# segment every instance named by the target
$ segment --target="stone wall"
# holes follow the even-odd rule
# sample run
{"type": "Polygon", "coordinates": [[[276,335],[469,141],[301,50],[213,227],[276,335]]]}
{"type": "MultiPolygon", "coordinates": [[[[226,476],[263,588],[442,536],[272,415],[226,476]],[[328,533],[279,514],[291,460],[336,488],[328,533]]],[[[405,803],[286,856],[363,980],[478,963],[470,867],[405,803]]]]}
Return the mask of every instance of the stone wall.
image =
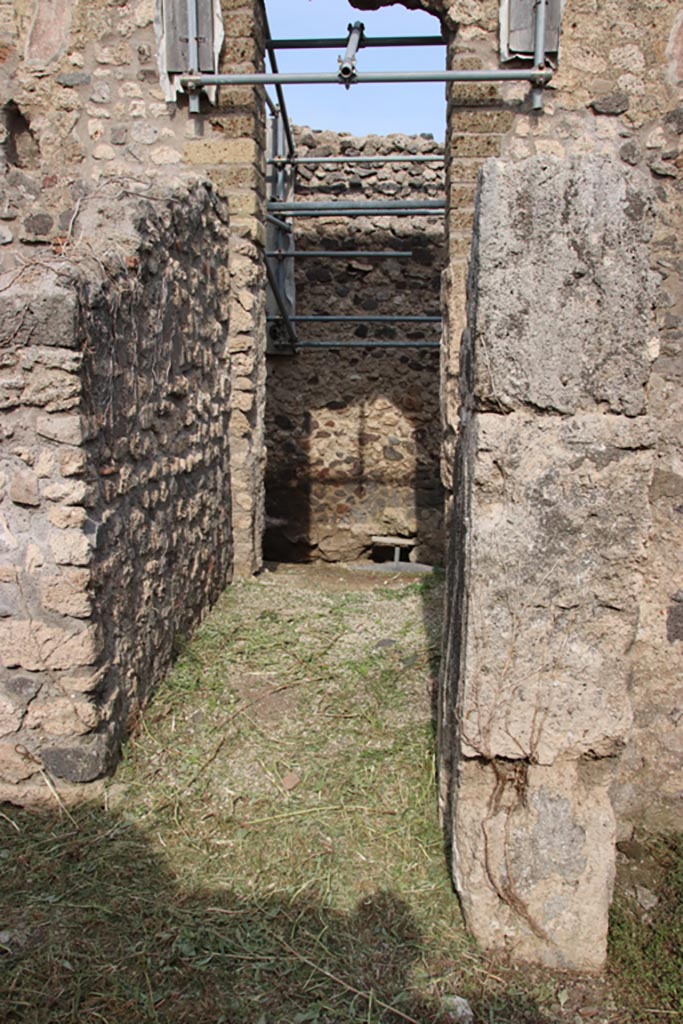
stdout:
{"type": "Polygon", "coordinates": [[[113,183],[83,205],[83,236],[66,256],[42,256],[6,282],[0,295],[2,434],[0,449],[0,610],[0,799],[51,799],[47,781],[68,793],[70,784],[87,783],[103,775],[115,763],[120,742],[148,694],[169,667],[177,638],[187,633],[230,578],[232,566],[229,446],[226,442],[230,416],[229,277],[220,254],[228,242],[227,208],[209,186],[193,186],[134,200],[113,183]],[[115,237],[106,235],[115,222],[115,237]]]}
{"type": "MultiPolygon", "coordinates": [[[[232,288],[230,320],[231,326],[230,348],[233,372],[230,432],[235,574],[239,577],[249,576],[260,568],[262,561],[262,541],[265,524],[265,394],[266,372],[265,274],[263,253],[265,245],[265,103],[262,89],[240,87],[219,89],[217,107],[204,106],[202,116],[193,116],[184,150],[184,160],[210,177],[218,193],[229,200],[231,228],[229,256],[232,288]]],[[[240,72],[263,71],[264,13],[262,0],[222,0],[226,37],[221,56],[221,70],[240,72]]]]}
{"type": "Polygon", "coordinates": [[[452,842],[454,869],[468,923],[484,946],[509,946],[520,956],[563,968],[598,969],[604,958],[617,825],[609,794],[615,763],[627,740],[633,720],[627,682],[638,623],[638,601],[651,523],[648,495],[655,449],[655,427],[644,413],[654,301],[647,246],[652,233],[653,207],[648,181],[606,157],[577,157],[569,164],[552,157],[535,157],[519,164],[490,161],[482,177],[471,267],[468,324],[462,352],[462,422],[456,478],[460,484],[453,526],[454,560],[463,567],[459,577],[452,573],[440,726],[442,755],[452,751],[441,772],[442,798],[452,842]]]}
{"type": "MultiPolygon", "coordinates": [[[[407,347],[369,349],[362,341],[439,342],[439,323],[317,323],[298,324],[300,339],[360,343],[361,348],[302,350],[294,357],[276,356],[269,358],[267,408],[268,464],[266,486],[269,521],[265,553],[279,558],[345,560],[370,554],[373,535],[397,535],[413,540],[412,559],[439,564],[443,563],[443,494],[440,473],[439,349],[407,347]]],[[[432,217],[411,217],[298,219],[295,223],[296,249],[312,251],[362,251],[358,258],[305,257],[296,261],[297,315],[346,315],[351,316],[440,315],[440,277],[444,262],[442,214],[432,217]],[[411,259],[363,257],[363,251],[409,251],[411,259]]],[[[303,201],[430,199],[443,198],[443,164],[409,163],[302,165],[297,168],[296,199],[303,201]]],[[[299,157],[441,154],[443,149],[429,137],[361,137],[300,128],[295,135],[299,157]]]]}
{"type": "MultiPolygon", "coordinates": [[[[248,575],[260,566],[263,513],[265,334],[262,304],[254,299],[263,289],[264,108],[262,91],[249,88],[222,89],[214,106],[202,97],[200,114],[189,116],[185,97],[168,103],[161,85],[154,20],[158,5],[152,0],[140,0],[124,5],[98,0],[18,0],[11,9],[0,6],[0,260],[0,271],[11,271],[38,252],[64,248],[81,235],[80,213],[84,196],[113,180],[134,191],[144,182],[152,193],[157,183],[165,190],[181,181],[211,179],[218,194],[231,204],[230,241],[222,243],[233,274],[233,412],[231,419],[235,567],[238,575],[248,575]]],[[[223,6],[225,37],[221,58],[223,67],[257,70],[262,69],[263,9],[261,0],[226,1],[223,6]]]]}
{"type": "MultiPolygon", "coordinates": [[[[167,100],[159,73],[154,0],[115,6],[102,0],[22,0],[0,9],[0,328],[3,332],[1,391],[7,425],[2,444],[2,685],[1,794],[30,800],[98,778],[111,767],[131,720],[170,663],[174,642],[189,630],[230,577],[250,574],[260,566],[263,517],[265,330],[263,293],[264,105],[261,89],[221,90],[214,105],[202,96],[199,114],[189,116],[185,97],[167,100]]],[[[224,3],[223,65],[248,71],[262,68],[263,8],[260,0],[224,3]]]]}
{"type": "MultiPolygon", "coordinates": [[[[509,944],[517,955],[584,967],[600,965],[616,838],[627,838],[634,825],[680,827],[683,797],[682,433],[683,213],[683,9],[669,1],[566,0],[559,65],[541,114],[531,112],[526,85],[455,85],[448,90],[446,322],[442,379],[447,464],[455,467],[455,532],[442,728],[444,815],[457,821],[454,871],[473,927],[485,945],[509,944]],[[474,221],[476,174],[491,155],[506,162],[484,178],[462,390],[458,391],[460,338],[466,323],[465,270],[474,221]],[[591,165],[614,189],[588,188],[595,209],[613,208],[619,230],[592,231],[581,192],[591,165]],[[541,296],[555,311],[539,356],[530,314],[541,296]],[[488,264],[498,244],[483,228],[498,209],[508,209],[499,267],[488,264]],[[556,236],[565,245],[566,276],[546,276],[556,236]],[[650,292],[641,271],[645,250],[656,287],[656,320],[646,320],[650,292]],[[608,325],[642,299],[624,331],[634,342],[625,346],[608,325]],[[535,692],[542,685],[557,695],[546,713],[535,692]],[[544,822],[560,823],[561,844],[553,846],[544,822]],[[512,274],[521,253],[532,280],[512,274]],[[546,364],[553,388],[536,371],[546,364]],[[459,439],[459,419],[473,417],[459,439]]],[[[173,628],[186,628],[167,576],[187,531],[226,540],[215,564],[194,546],[179,557],[184,572],[206,575],[191,605],[191,618],[228,573],[232,547],[236,573],[249,573],[260,564],[264,460],[263,105],[258,89],[228,89],[190,121],[183,101],[167,103],[159,86],[152,0],[21,0],[0,4],[0,240],[5,420],[2,514],[3,772],[11,784],[92,778],[105,768],[126,716],[163,668],[173,628]],[[141,623],[110,584],[138,543],[146,573],[129,578],[141,623]],[[228,470],[234,513],[232,541],[196,481],[195,468],[224,499],[228,470]],[[194,294],[175,292],[174,278],[193,283],[212,315],[202,324],[193,314],[194,294]],[[233,398],[222,404],[225,316],[233,398]],[[197,395],[183,395],[180,369],[189,358],[197,395]],[[146,189],[145,224],[124,204],[146,189]],[[170,350],[146,347],[158,330],[172,340],[170,350]],[[178,452],[174,439],[188,437],[190,452],[178,452]],[[107,620],[107,601],[117,610],[118,627],[107,620]],[[129,553],[122,565],[111,537],[129,553]],[[177,312],[182,339],[166,317],[177,312]]],[[[326,407],[307,422],[279,413],[296,474],[311,452],[336,473],[333,432],[362,436],[379,474],[434,465],[432,440],[416,444],[420,411],[387,399],[378,355],[337,364],[368,381],[364,394],[344,388],[345,409],[329,407],[319,355],[307,380],[313,408],[326,407]],[[360,419],[363,403],[396,430],[381,453],[360,419]]],[[[452,68],[498,66],[497,0],[405,0],[443,18],[452,68]]],[[[226,1],[223,67],[246,71],[261,65],[263,22],[260,0],[226,1]]],[[[329,310],[329,285],[302,265],[301,291],[317,310],[329,310]]],[[[310,178],[310,194],[366,189],[358,181],[310,178]]],[[[346,267],[348,298],[377,271],[346,267]]],[[[349,502],[343,479],[334,514],[351,516],[349,502]]],[[[417,358],[394,376],[428,373],[417,358]]],[[[353,6],[375,8],[392,0],[354,0],[353,6]]],[[[402,189],[377,174],[379,191],[402,189]]]]}
{"type": "MultiPolygon", "coordinates": [[[[643,404],[622,414],[637,421],[647,412],[655,429],[641,445],[654,459],[630,512],[639,529],[631,531],[616,494],[612,525],[617,538],[623,532],[623,570],[638,552],[633,596],[613,612],[620,616],[633,607],[632,637],[624,650],[625,635],[603,633],[604,656],[617,658],[630,726],[623,728],[623,750],[599,762],[610,767],[609,793],[616,820],[616,839],[626,839],[635,827],[680,829],[683,822],[683,782],[680,765],[683,748],[683,647],[680,624],[683,535],[681,512],[682,419],[681,341],[683,289],[680,239],[683,232],[682,175],[683,7],[665,0],[626,3],[567,0],[563,14],[559,66],[546,93],[543,113],[531,112],[527,85],[454,85],[449,90],[448,194],[451,202],[448,220],[447,322],[445,335],[443,407],[447,418],[447,460],[455,465],[461,401],[458,384],[460,339],[466,324],[466,268],[472,231],[476,177],[486,157],[499,156],[512,165],[534,156],[561,160],[564,175],[572,159],[592,154],[638,172],[648,182],[654,202],[654,221],[647,256],[656,287],[656,319],[638,341],[651,365],[638,371],[645,386],[643,404]],[[643,489],[647,483],[649,508],[642,506],[643,489]]],[[[474,5],[460,0],[407,0],[405,6],[428,10],[441,18],[450,38],[449,66],[469,68],[499,66],[498,3],[494,0],[474,5]]],[[[458,457],[454,501],[471,501],[472,530],[485,529],[488,513],[480,502],[492,455],[485,448],[474,447],[471,461],[458,457]]],[[[506,615],[502,594],[482,591],[462,548],[455,548],[453,571],[462,591],[477,590],[477,621],[506,615]]],[[[501,365],[505,381],[519,364],[517,352],[527,319],[498,322],[492,340],[510,342],[501,365]]],[[[488,488],[502,487],[509,471],[507,445],[525,450],[526,440],[521,418],[519,437],[497,439],[504,446],[488,488]]],[[[514,552],[500,546],[489,554],[485,571],[491,580],[513,573],[514,552]]],[[[554,499],[554,503],[577,502],[554,526],[559,538],[569,538],[581,517],[579,492],[554,499]]],[[[472,635],[466,631],[451,653],[449,672],[458,676],[461,660],[474,652],[472,635]]],[[[516,645],[496,671],[512,679],[527,663],[516,645]]],[[[584,378],[604,379],[605,363],[599,352],[592,352],[583,363],[584,378]]],[[[537,583],[521,580],[513,598],[515,605],[535,604],[537,583]]],[[[532,399],[535,382],[522,376],[515,379],[513,393],[532,399]]],[[[585,309],[575,307],[577,317],[564,334],[569,346],[584,320],[585,309]]],[[[621,300],[614,291],[609,315],[606,296],[595,297],[606,316],[618,315],[621,300]]],[[[506,786],[492,778],[482,788],[503,802],[506,786]]],[[[592,583],[577,566],[579,596],[585,601],[592,583]]],[[[595,716],[608,727],[610,717],[596,692],[595,716]]],[[[625,465],[619,444],[605,437],[601,443],[625,465]]],[[[384,7],[384,0],[352,0],[358,9],[384,7]]],[[[462,607],[453,602],[446,607],[449,620],[458,622],[462,607]]],[[[513,214],[523,223],[530,207],[526,199],[513,214]]],[[[586,276],[581,272],[570,295],[580,297],[586,276]]],[[[571,346],[559,356],[572,376],[571,346]]],[[[595,639],[590,622],[585,623],[583,643],[595,639]]],[[[498,934],[484,936],[486,943],[499,944],[504,928],[498,934]]],[[[545,568],[551,578],[558,574],[552,557],[545,568]]],[[[456,700],[448,672],[444,691],[456,700]]],[[[545,659],[539,651],[536,672],[545,671],[545,659]]],[[[474,772],[473,761],[466,761],[461,772],[474,772]]],[[[611,256],[605,252],[606,274],[611,273],[611,256]]],[[[460,886],[475,893],[460,874],[460,886]]],[[[511,290],[524,287],[513,276],[511,290]]],[[[524,912],[518,908],[520,927],[524,928],[524,912]]],[[[558,416],[576,415],[561,407],[558,416]]],[[[610,485],[606,477],[601,485],[606,494],[610,485]]],[[[630,213],[637,218],[639,198],[630,213]]],[[[459,505],[457,521],[467,512],[459,505]]],[[[610,411],[608,396],[601,410],[610,411]]]]}

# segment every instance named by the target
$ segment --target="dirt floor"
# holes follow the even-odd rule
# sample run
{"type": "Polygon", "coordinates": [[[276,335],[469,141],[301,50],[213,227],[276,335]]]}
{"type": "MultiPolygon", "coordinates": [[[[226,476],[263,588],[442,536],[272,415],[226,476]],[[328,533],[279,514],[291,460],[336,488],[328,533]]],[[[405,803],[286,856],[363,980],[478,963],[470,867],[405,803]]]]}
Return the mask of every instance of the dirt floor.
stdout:
{"type": "Polygon", "coordinates": [[[441,579],[437,575],[317,565],[268,567],[256,580],[230,587],[190,642],[180,644],[176,667],[142,717],[103,803],[40,816],[5,806],[0,816],[0,1020],[9,1024],[146,1024],[152,1022],[207,1024],[440,1024],[472,1020],[485,1024],[573,1024],[675,1019],[668,1009],[642,1017],[618,1006],[607,981],[516,969],[481,955],[467,938],[447,874],[436,813],[432,710],[441,623],[441,579]]]}

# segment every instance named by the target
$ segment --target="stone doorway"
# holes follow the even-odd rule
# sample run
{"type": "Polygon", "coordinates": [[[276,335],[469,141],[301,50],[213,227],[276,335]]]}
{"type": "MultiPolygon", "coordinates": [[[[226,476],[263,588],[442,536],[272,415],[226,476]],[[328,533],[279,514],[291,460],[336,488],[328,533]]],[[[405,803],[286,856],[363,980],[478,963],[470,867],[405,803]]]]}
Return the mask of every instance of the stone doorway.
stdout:
{"type": "MultiPolygon", "coordinates": [[[[441,216],[403,218],[305,221],[297,230],[298,250],[356,253],[347,257],[302,258],[296,262],[297,326],[302,336],[320,339],[320,348],[303,348],[294,356],[271,355],[268,365],[265,558],[347,560],[371,556],[374,535],[394,535],[411,543],[411,559],[438,565],[443,561],[443,490],[440,478],[439,346],[440,318],[440,279],[445,257],[441,216]],[[336,313],[340,321],[315,319],[336,313]],[[376,258],[377,251],[397,256],[376,258]]],[[[329,195],[360,197],[443,195],[443,166],[408,162],[373,165],[320,167],[303,178],[297,195],[312,201],[329,195]]],[[[315,154],[406,154],[440,155],[441,147],[431,139],[400,137],[362,139],[325,132],[298,132],[300,151],[315,154]]]]}
{"type": "MultiPolygon", "coordinates": [[[[443,491],[440,462],[441,433],[440,392],[441,277],[445,264],[443,213],[445,192],[443,146],[428,135],[355,136],[349,133],[282,125],[282,92],[273,114],[272,155],[291,150],[286,179],[283,162],[270,159],[268,180],[272,217],[269,224],[270,276],[280,300],[270,300],[266,438],[267,444],[265,557],[270,559],[347,561],[359,558],[383,558],[386,537],[413,562],[443,564],[443,491]],[[277,200],[289,199],[291,208],[303,213],[288,220],[287,233],[279,226],[287,217],[277,200]],[[309,216],[309,210],[326,206],[325,216],[309,216]]],[[[439,34],[426,39],[446,45],[439,34]]]]}

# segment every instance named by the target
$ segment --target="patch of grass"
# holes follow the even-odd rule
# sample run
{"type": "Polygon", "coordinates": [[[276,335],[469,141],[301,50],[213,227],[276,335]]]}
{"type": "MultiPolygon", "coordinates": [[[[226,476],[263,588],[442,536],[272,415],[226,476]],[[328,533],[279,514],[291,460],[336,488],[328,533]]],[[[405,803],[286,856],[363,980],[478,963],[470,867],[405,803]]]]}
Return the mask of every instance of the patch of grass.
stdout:
{"type": "Polygon", "coordinates": [[[3,1024],[411,1024],[450,1024],[445,995],[469,998],[483,1024],[543,1024],[572,1018],[540,1006],[542,987],[522,980],[478,954],[465,933],[447,873],[436,809],[430,695],[440,607],[438,580],[397,586],[402,598],[387,604],[386,578],[331,587],[312,568],[278,572],[228,590],[180,655],[175,668],[146,711],[104,802],[52,817],[6,808],[0,816],[0,1013],[3,1024]]]}
{"type": "Polygon", "coordinates": [[[632,1009],[632,1021],[683,1020],[683,835],[652,837],[644,846],[654,880],[649,886],[657,900],[654,906],[642,906],[642,888],[640,903],[637,888],[624,885],[618,886],[611,913],[610,944],[611,968],[624,999],[632,1009]]]}
{"type": "Polygon", "coordinates": [[[409,599],[416,596],[423,597],[430,597],[436,594],[440,599],[444,575],[444,571],[438,567],[434,567],[431,572],[408,584],[384,588],[381,593],[384,599],[390,601],[400,601],[409,599]]]}

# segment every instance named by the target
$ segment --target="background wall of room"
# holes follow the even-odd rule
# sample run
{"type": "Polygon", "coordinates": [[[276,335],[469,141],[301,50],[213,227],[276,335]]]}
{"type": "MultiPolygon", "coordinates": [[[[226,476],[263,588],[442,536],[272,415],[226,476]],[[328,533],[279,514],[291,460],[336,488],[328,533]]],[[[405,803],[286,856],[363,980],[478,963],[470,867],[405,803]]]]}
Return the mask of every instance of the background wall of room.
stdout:
{"type": "MultiPolygon", "coordinates": [[[[439,323],[373,323],[363,317],[440,315],[440,281],[444,258],[443,214],[427,217],[298,218],[294,224],[297,251],[360,251],[350,258],[306,257],[296,260],[297,316],[334,315],[361,318],[359,323],[298,323],[301,340],[339,341],[362,346],[346,349],[302,349],[295,357],[269,357],[267,403],[268,462],[266,488],[269,524],[265,552],[275,558],[347,560],[370,554],[373,536],[396,535],[412,541],[412,559],[435,564],[443,564],[443,490],[440,477],[439,347],[364,348],[363,341],[440,342],[439,323]],[[410,258],[363,257],[363,251],[413,252],[410,258]]],[[[300,165],[295,195],[299,201],[443,199],[443,165],[439,163],[300,165]]],[[[297,130],[297,153],[302,157],[438,155],[443,151],[431,138],[399,136],[357,138],[324,131],[297,130]]]]}

